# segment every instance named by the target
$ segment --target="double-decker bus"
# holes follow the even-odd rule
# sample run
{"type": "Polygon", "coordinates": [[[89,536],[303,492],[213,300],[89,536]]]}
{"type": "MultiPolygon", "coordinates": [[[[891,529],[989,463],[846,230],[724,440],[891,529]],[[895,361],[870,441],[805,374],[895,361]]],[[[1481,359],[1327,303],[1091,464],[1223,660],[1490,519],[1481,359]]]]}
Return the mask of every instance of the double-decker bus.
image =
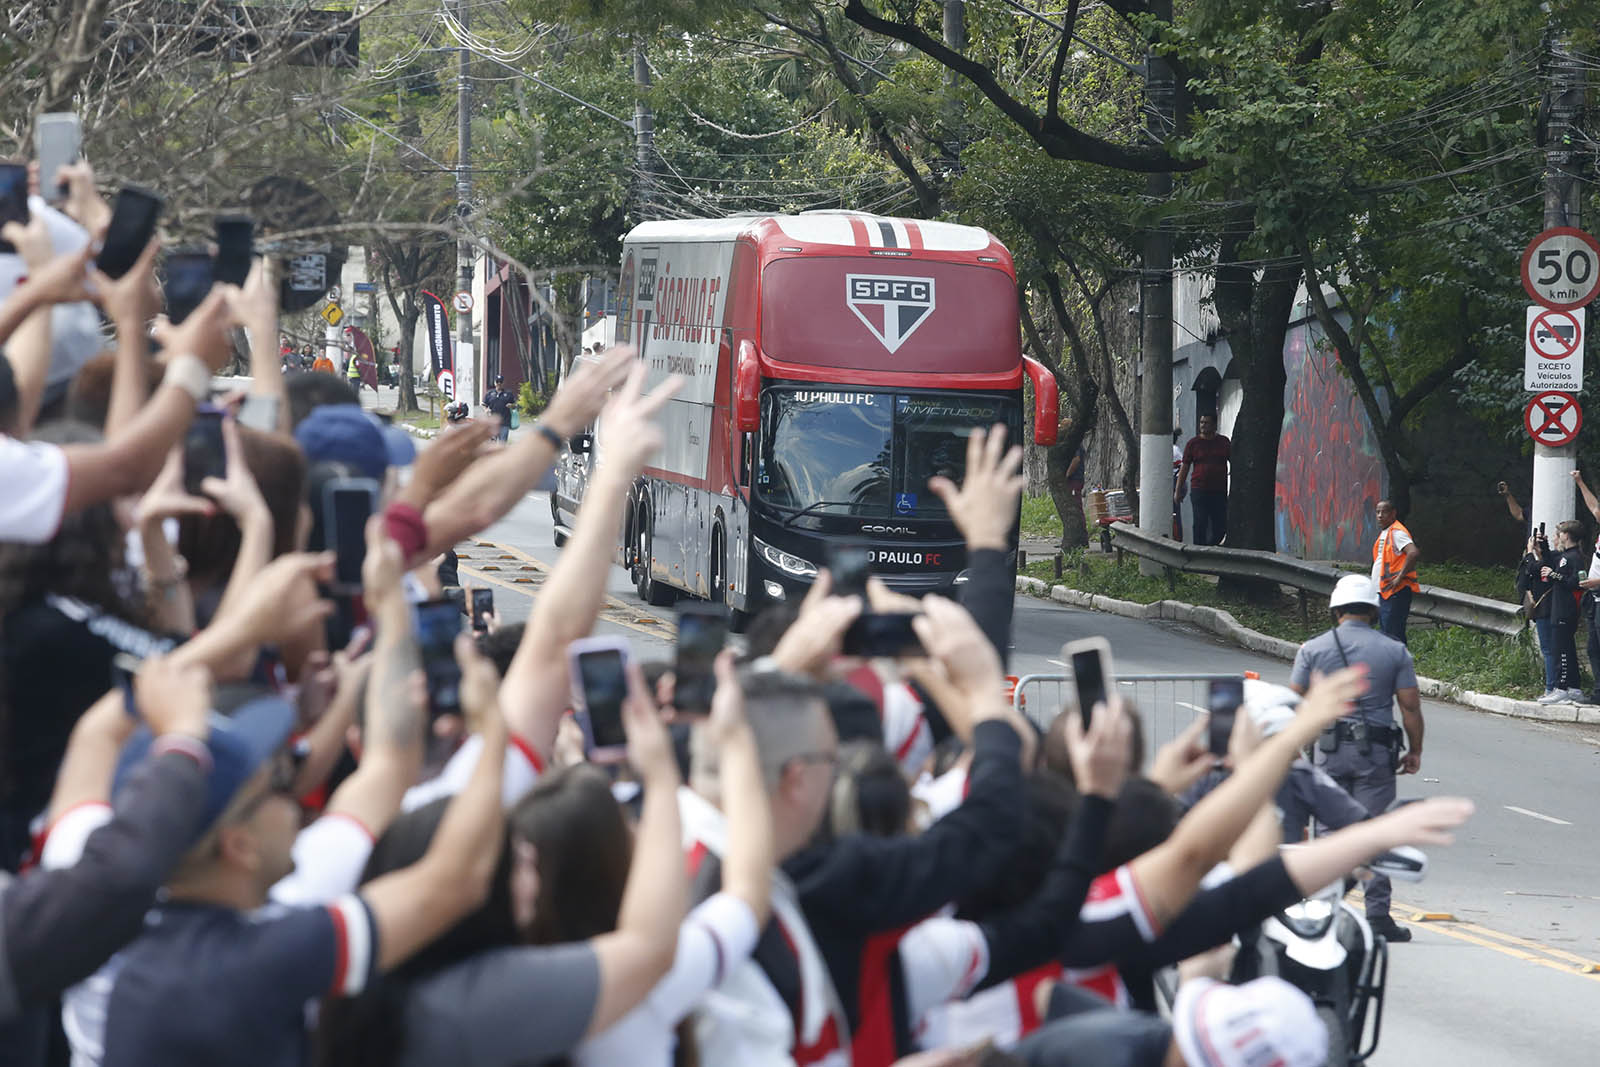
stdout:
{"type": "MultiPolygon", "coordinates": [[[[927,481],[940,473],[960,483],[972,429],[1003,423],[1012,442],[1021,435],[1024,378],[1033,382],[1035,442],[1054,444],[1058,422],[1056,382],[1044,367],[1021,353],[1017,287],[1011,255],[992,235],[976,227],[839,212],[643,223],[625,237],[618,297],[618,342],[634,344],[653,385],[676,373],[687,381],[663,412],[666,449],[633,488],[621,554],[641,599],[658,606],[683,593],[727,604],[739,618],[803,593],[837,544],[866,547],[875,572],[893,588],[913,595],[950,590],[965,580],[966,554],[961,536],[927,481]]],[[[562,464],[551,506],[559,542],[581,502],[591,447],[585,436],[562,464]]]]}

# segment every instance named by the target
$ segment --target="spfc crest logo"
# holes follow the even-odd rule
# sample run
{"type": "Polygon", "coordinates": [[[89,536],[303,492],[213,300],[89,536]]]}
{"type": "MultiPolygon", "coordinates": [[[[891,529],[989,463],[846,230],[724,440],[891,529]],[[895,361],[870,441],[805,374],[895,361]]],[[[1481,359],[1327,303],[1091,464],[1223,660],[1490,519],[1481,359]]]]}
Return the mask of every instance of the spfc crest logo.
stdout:
{"type": "Polygon", "coordinates": [[[935,306],[935,284],[932,278],[846,274],[847,305],[860,321],[871,331],[890,353],[894,353],[918,327],[930,318],[935,306]]]}

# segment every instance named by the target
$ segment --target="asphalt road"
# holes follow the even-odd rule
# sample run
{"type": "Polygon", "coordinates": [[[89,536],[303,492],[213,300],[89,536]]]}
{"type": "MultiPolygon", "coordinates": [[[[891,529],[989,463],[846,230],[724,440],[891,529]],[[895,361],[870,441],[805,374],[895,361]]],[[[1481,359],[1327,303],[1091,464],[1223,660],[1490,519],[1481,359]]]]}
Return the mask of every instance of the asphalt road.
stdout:
{"type": "MultiPolygon", "coordinates": [[[[1454,918],[1413,923],[1414,942],[1392,948],[1386,1015],[1375,1064],[1449,1064],[1453,1067],[1517,1067],[1600,1062],[1600,972],[1600,937],[1600,806],[1593,806],[1600,769],[1600,729],[1531,723],[1425,700],[1427,735],[1421,776],[1402,780],[1401,796],[1456,794],[1472,797],[1479,811],[1452,848],[1432,850],[1429,877],[1421,884],[1396,886],[1396,917],[1425,912],[1454,918]]],[[[1256,671],[1268,681],[1287,682],[1289,664],[1224,645],[1202,631],[1176,624],[1135,621],[1020,596],[1016,605],[1012,673],[1058,673],[1062,643],[1097,634],[1110,641],[1119,675],[1256,671]]],[[[524,619],[545,567],[560,555],[553,543],[547,497],[533,493],[476,545],[463,547],[463,582],[482,579],[496,584],[497,606],[505,620],[524,619]]],[[[620,568],[613,568],[599,632],[628,634],[643,656],[667,655],[671,637],[670,611],[642,606],[620,568]]],[[[1151,724],[1159,735],[1175,727],[1164,719],[1151,724]]]]}

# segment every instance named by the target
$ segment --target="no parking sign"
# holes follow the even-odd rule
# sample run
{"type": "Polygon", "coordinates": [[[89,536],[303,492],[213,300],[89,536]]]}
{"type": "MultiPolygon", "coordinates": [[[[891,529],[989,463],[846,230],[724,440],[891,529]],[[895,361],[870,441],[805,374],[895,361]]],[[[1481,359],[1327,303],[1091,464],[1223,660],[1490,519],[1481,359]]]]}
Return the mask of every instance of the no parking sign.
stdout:
{"type": "Polygon", "coordinates": [[[1561,392],[1546,392],[1535,396],[1526,407],[1524,417],[1525,427],[1535,442],[1553,448],[1564,446],[1576,439],[1582,424],[1581,409],[1575,397],[1561,392]]]}

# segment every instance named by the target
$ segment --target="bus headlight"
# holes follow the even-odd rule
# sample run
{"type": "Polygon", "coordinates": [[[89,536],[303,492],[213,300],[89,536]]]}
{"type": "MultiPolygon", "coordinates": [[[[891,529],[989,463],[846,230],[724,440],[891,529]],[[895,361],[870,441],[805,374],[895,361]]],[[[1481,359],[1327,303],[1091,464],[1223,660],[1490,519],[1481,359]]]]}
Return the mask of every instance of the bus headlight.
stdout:
{"type": "Polygon", "coordinates": [[[815,578],[818,573],[817,567],[810,562],[773,546],[756,537],[751,537],[754,545],[761,557],[773,566],[786,573],[797,578],[815,578]]]}

